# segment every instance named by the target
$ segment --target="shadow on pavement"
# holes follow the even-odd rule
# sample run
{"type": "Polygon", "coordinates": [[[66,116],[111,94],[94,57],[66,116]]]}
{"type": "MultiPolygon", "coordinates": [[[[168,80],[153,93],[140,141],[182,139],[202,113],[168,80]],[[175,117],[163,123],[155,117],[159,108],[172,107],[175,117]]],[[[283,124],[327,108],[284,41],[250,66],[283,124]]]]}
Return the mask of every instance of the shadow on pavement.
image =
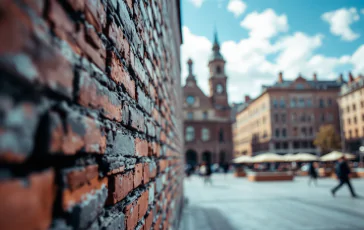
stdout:
{"type": "Polygon", "coordinates": [[[222,212],[215,208],[197,206],[195,205],[188,206],[186,205],[183,212],[182,221],[179,230],[238,230],[230,224],[228,219],[224,216],[222,212]]]}

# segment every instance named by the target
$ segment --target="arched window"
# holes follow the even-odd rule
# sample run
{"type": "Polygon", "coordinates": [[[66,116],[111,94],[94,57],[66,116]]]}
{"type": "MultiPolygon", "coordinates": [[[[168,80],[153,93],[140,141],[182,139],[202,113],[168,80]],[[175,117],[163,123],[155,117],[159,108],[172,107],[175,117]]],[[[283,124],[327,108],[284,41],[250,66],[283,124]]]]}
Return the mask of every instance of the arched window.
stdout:
{"type": "Polygon", "coordinates": [[[218,65],[216,68],[216,73],[219,74],[222,72],[221,69],[220,65],[219,67],[218,65]]]}
{"type": "Polygon", "coordinates": [[[190,126],[189,126],[187,127],[186,128],[186,132],[185,136],[186,135],[185,137],[186,141],[190,141],[194,140],[195,136],[195,132],[194,127],[190,126]]]}
{"type": "Polygon", "coordinates": [[[224,142],[224,132],[222,128],[221,128],[219,132],[219,142],[224,142]]]}
{"type": "Polygon", "coordinates": [[[209,130],[208,128],[203,128],[202,131],[202,135],[201,133],[202,138],[200,138],[204,141],[208,141],[210,139],[210,135],[209,130]]]}

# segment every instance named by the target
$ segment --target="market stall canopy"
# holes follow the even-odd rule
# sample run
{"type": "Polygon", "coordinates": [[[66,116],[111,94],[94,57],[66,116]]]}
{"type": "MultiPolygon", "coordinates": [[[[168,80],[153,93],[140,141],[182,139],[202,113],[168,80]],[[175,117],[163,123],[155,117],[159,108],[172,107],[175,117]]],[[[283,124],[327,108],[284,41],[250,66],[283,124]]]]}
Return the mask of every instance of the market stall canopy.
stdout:
{"type": "Polygon", "coordinates": [[[348,153],[343,153],[338,151],[334,151],[332,152],[331,152],[325,155],[320,158],[321,161],[335,161],[342,157],[344,154],[346,158],[347,159],[351,160],[356,158],[356,155],[348,153]]]}
{"type": "Polygon", "coordinates": [[[278,162],[284,162],[285,160],[286,159],[282,156],[274,153],[263,153],[265,154],[260,154],[254,157],[253,158],[253,162],[256,163],[261,163],[278,162]]]}
{"type": "Polygon", "coordinates": [[[296,161],[296,158],[294,154],[288,153],[290,154],[286,154],[282,157],[284,157],[285,161],[289,162],[293,162],[296,161]]]}
{"type": "Polygon", "coordinates": [[[318,157],[312,154],[308,153],[297,153],[295,156],[295,160],[299,162],[306,162],[317,161],[318,159],[318,157]]]}
{"type": "Polygon", "coordinates": [[[249,156],[243,155],[244,156],[240,156],[234,159],[233,158],[233,163],[251,163],[253,162],[253,158],[249,156]]]}

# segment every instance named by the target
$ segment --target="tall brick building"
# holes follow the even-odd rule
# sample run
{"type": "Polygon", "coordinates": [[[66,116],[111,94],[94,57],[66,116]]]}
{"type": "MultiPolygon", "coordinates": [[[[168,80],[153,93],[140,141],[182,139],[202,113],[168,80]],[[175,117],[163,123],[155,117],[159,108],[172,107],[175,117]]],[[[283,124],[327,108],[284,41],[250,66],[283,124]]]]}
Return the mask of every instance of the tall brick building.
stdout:
{"type": "Polygon", "coordinates": [[[194,165],[205,161],[209,163],[226,163],[232,158],[232,144],[231,121],[230,113],[231,109],[228,103],[227,84],[227,76],[225,72],[225,61],[220,52],[220,48],[216,33],[214,43],[212,49],[212,53],[208,62],[209,74],[209,96],[206,96],[197,84],[197,80],[193,72],[193,63],[191,59],[187,62],[189,73],[183,88],[184,100],[183,106],[184,114],[185,156],[187,163],[194,165]]]}
{"type": "Polygon", "coordinates": [[[341,88],[339,99],[338,99],[340,108],[342,131],[342,139],[344,140],[343,144],[344,150],[354,153],[359,151],[360,146],[364,146],[364,76],[360,75],[355,78],[350,72],[349,77],[347,84],[343,85],[341,88]]]}
{"type": "Polygon", "coordinates": [[[177,229],[183,198],[183,154],[182,93],[180,85],[180,57],[181,31],[179,1],[91,0],[0,0],[0,80],[0,230],[37,229],[177,229]]]}
{"type": "Polygon", "coordinates": [[[255,155],[266,152],[274,152],[280,154],[304,152],[308,153],[319,154],[320,150],[313,145],[313,141],[320,126],[324,124],[333,124],[339,134],[340,126],[337,99],[341,86],[344,82],[341,76],[336,80],[319,80],[315,73],[312,80],[308,80],[300,75],[293,81],[284,80],[281,72],[277,81],[273,85],[263,86],[262,92],[258,97],[253,100],[248,99],[246,107],[237,113],[236,120],[233,126],[234,146],[234,152],[235,156],[244,155],[255,155]]]}

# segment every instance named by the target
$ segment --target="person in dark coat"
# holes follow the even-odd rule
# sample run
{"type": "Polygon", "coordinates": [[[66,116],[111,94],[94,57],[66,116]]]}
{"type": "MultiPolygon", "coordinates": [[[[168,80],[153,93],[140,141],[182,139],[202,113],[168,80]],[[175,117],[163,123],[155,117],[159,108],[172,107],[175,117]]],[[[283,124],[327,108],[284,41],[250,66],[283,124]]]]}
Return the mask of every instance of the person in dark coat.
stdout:
{"type": "Polygon", "coordinates": [[[226,175],[229,171],[229,165],[230,164],[227,163],[223,164],[224,177],[226,177],[226,175]]]}
{"type": "Polygon", "coordinates": [[[353,188],[350,182],[349,175],[351,172],[351,171],[345,159],[345,156],[342,156],[338,161],[335,167],[335,171],[338,178],[340,182],[338,185],[331,190],[332,195],[335,196],[335,194],[337,191],[342,185],[347,184],[349,188],[351,194],[353,198],[357,197],[353,188]]]}
{"type": "Polygon", "coordinates": [[[211,185],[212,185],[212,181],[211,178],[212,172],[211,167],[208,163],[204,162],[200,168],[201,169],[201,173],[204,179],[204,183],[205,185],[209,183],[211,185]]]}
{"type": "Polygon", "coordinates": [[[317,179],[318,175],[316,170],[316,166],[315,168],[316,164],[313,162],[311,163],[310,163],[308,171],[309,177],[308,185],[312,184],[311,183],[312,180],[317,187],[317,179]]]}

